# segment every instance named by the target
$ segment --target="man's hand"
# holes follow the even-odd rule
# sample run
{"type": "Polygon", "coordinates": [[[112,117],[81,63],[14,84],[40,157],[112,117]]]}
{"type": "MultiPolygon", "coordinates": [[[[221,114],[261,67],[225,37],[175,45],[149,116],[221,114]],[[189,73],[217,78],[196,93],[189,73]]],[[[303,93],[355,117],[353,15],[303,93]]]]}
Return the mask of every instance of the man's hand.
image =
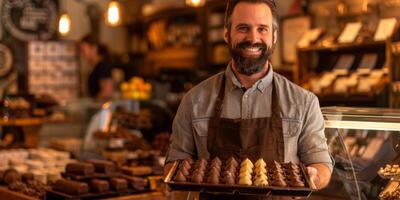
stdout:
{"type": "Polygon", "coordinates": [[[307,172],[309,176],[311,183],[310,187],[313,189],[319,190],[322,189],[328,185],[331,177],[331,173],[329,168],[324,164],[312,164],[308,166],[307,167],[307,172]]]}
{"type": "Polygon", "coordinates": [[[316,190],[317,188],[316,184],[317,185],[319,184],[320,180],[318,176],[318,172],[316,168],[312,167],[307,167],[307,172],[309,176],[310,180],[310,184],[311,184],[310,186],[311,188],[316,190]]]}

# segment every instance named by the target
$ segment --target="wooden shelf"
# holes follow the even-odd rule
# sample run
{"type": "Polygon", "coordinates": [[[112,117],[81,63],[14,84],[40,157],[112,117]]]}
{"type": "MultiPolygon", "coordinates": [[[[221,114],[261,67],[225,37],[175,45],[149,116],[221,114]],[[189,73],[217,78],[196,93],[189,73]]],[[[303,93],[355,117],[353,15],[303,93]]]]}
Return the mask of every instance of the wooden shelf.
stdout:
{"type": "Polygon", "coordinates": [[[45,121],[45,119],[43,118],[20,118],[18,119],[0,119],[0,125],[3,126],[35,126],[43,124],[45,121]]]}
{"type": "Polygon", "coordinates": [[[298,48],[298,50],[301,54],[301,52],[318,51],[334,51],[345,50],[349,50],[366,49],[375,47],[379,46],[383,46],[386,45],[386,41],[381,41],[377,42],[371,42],[361,43],[341,44],[335,44],[331,46],[327,47],[321,46],[314,46],[303,48],[298,48]]]}

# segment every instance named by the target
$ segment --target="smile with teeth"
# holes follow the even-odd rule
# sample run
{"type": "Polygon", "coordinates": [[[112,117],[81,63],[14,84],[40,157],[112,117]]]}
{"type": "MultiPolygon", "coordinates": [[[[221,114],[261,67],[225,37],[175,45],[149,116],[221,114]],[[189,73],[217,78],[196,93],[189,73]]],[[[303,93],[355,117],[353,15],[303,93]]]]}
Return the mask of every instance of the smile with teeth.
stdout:
{"type": "Polygon", "coordinates": [[[245,55],[250,56],[257,56],[261,55],[262,51],[262,48],[258,47],[245,47],[247,48],[243,48],[242,51],[245,55]]]}

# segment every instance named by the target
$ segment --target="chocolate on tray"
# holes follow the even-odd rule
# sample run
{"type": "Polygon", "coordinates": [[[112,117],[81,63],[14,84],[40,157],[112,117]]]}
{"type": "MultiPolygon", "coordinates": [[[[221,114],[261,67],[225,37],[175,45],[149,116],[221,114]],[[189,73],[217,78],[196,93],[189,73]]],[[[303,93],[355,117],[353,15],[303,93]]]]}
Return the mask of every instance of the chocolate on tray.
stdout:
{"type": "Polygon", "coordinates": [[[73,195],[80,195],[85,194],[89,192],[89,187],[87,183],[69,180],[64,179],[60,179],[55,183],[54,188],[57,191],[68,194],[73,195]]]}
{"type": "Polygon", "coordinates": [[[81,175],[86,176],[91,175],[95,172],[95,168],[94,168],[93,164],[82,162],[78,162],[74,163],[68,163],[66,167],[66,172],[70,174],[79,175],[81,175]]]}
{"type": "Polygon", "coordinates": [[[270,186],[279,187],[291,187],[302,188],[306,187],[303,172],[298,164],[290,163],[283,163],[273,162],[268,164],[262,159],[257,160],[254,164],[250,159],[238,160],[232,157],[226,160],[221,160],[217,157],[210,160],[202,158],[195,161],[188,159],[181,161],[172,180],[176,182],[183,183],[210,184],[220,184],[246,186],[266,187],[270,186]]]}

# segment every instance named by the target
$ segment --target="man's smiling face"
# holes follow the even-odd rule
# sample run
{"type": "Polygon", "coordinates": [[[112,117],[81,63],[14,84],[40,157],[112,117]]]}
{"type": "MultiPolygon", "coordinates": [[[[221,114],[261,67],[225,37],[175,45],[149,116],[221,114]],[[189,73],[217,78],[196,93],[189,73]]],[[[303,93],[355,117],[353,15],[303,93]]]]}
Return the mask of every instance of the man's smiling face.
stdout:
{"type": "Polygon", "coordinates": [[[236,6],[233,11],[231,18],[231,22],[230,31],[225,27],[225,39],[228,43],[234,61],[234,65],[239,73],[247,75],[251,75],[261,71],[264,67],[271,55],[273,50],[274,36],[274,32],[272,24],[273,18],[270,8],[267,4],[263,3],[240,2],[236,6]]]}

